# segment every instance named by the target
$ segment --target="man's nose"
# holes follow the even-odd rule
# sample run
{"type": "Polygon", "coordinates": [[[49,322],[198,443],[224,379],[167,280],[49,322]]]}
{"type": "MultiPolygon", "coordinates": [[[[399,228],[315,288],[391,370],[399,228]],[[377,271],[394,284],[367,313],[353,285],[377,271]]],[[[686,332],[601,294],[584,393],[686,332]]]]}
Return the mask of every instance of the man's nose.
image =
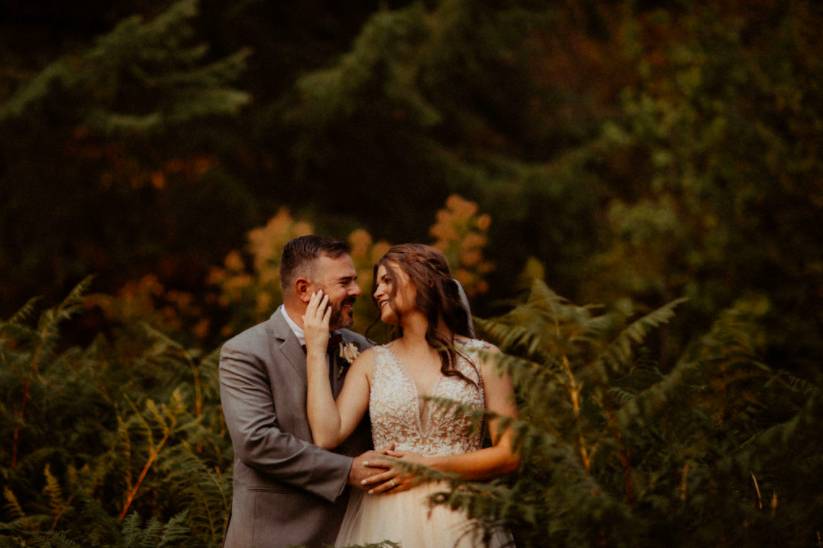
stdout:
{"type": "Polygon", "coordinates": [[[349,290],[349,294],[352,296],[359,296],[363,293],[358,283],[354,282],[353,282],[349,290]]]}

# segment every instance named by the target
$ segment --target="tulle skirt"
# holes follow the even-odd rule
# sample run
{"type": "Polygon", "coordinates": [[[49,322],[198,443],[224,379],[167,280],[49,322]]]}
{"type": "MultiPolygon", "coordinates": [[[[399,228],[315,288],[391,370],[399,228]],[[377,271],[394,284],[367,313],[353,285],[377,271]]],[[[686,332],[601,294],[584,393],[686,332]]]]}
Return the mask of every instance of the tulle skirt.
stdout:
{"type": "Polygon", "coordinates": [[[484,543],[481,531],[464,514],[439,505],[431,507],[427,503],[428,497],[435,492],[446,490],[446,485],[435,483],[425,483],[403,492],[381,495],[368,495],[359,490],[352,490],[346,513],[335,543],[339,547],[376,543],[388,540],[399,544],[404,548],[469,548],[484,546],[496,547],[513,546],[513,540],[508,532],[501,530],[495,531],[488,543],[484,543]]]}

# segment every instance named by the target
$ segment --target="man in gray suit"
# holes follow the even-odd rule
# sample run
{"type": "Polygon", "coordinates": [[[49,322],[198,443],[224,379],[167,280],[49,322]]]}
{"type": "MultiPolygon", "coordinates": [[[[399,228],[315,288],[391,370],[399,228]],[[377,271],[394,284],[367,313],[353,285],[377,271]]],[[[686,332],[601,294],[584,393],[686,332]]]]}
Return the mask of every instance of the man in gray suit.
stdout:
{"type": "Polygon", "coordinates": [[[320,288],[329,296],[332,309],[332,343],[329,350],[329,372],[335,396],[339,393],[347,365],[354,348],[361,350],[369,346],[367,339],[345,328],[352,324],[352,305],[360,292],[348,246],[344,242],[316,236],[304,236],[290,241],[284,248],[280,269],[283,303],[269,319],[235,336],[222,346],[219,369],[221,400],[235,455],[234,462],[232,513],[225,541],[226,547],[282,547],[301,544],[313,547],[333,542],[345,511],[349,485],[359,486],[362,479],[377,472],[379,452],[368,451],[371,443],[368,425],[363,425],[334,453],[314,446],[306,412],[306,369],[303,333],[303,315],[311,295],[320,288]]]}

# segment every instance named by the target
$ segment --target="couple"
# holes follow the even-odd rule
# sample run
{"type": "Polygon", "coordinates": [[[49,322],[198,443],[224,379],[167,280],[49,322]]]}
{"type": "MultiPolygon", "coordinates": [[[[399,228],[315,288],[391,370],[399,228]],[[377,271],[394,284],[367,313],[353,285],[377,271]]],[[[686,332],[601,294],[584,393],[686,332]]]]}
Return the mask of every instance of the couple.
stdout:
{"type": "MultiPolygon", "coordinates": [[[[499,376],[485,358],[493,347],[471,337],[471,316],[442,254],[427,245],[409,244],[392,247],[376,266],[373,295],[382,321],[398,326],[401,336],[387,345],[373,347],[365,338],[351,331],[353,301],[361,294],[346,243],[316,236],[303,236],[286,243],[280,265],[284,301],[271,318],[231,339],[222,348],[219,368],[221,400],[235,454],[232,514],[226,538],[227,547],[351,545],[391,540],[407,548],[481,544],[464,515],[441,506],[429,509],[425,499],[443,486],[417,480],[404,463],[418,464],[469,479],[486,479],[513,471],[520,462],[512,447],[512,435],[490,420],[491,447],[482,448],[482,438],[468,419],[456,417],[426,401],[423,396],[444,397],[506,416],[516,416],[510,379],[499,376]]],[[[502,530],[491,538],[492,545],[505,545],[512,538],[502,530]]]]}

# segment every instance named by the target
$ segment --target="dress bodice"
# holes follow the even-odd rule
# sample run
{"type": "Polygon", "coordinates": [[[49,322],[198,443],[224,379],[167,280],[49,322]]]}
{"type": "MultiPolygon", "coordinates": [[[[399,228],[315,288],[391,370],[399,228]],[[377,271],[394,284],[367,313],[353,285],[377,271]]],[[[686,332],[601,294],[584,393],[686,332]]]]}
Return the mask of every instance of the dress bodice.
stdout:
{"type": "MultiPolygon", "coordinates": [[[[374,447],[379,448],[395,442],[397,451],[409,451],[427,455],[443,455],[463,453],[479,449],[482,445],[482,431],[474,425],[472,419],[438,405],[421,397],[406,365],[400,362],[388,346],[376,346],[375,366],[369,405],[374,447]]],[[[478,368],[477,351],[487,343],[477,340],[470,340],[459,345],[458,349],[465,357],[458,354],[455,366],[471,383],[457,376],[441,376],[427,395],[456,401],[471,408],[482,410],[485,404],[485,395],[482,380],[478,368]]]]}

